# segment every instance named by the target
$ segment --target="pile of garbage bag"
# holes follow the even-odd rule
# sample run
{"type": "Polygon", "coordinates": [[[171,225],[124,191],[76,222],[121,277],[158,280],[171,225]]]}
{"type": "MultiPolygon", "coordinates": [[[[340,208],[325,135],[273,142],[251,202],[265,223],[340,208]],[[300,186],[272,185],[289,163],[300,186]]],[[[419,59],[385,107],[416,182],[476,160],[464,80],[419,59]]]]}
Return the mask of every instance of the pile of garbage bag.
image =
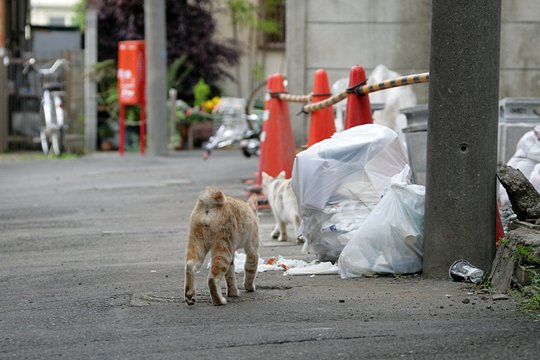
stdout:
{"type": "Polygon", "coordinates": [[[340,254],[338,261],[338,269],[342,278],[348,278],[382,273],[391,274],[401,274],[416,273],[422,271],[424,221],[425,186],[410,184],[410,167],[406,164],[402,172],[392,177],[390,187],[383,196],[381,200],[368,216],[359,228],[343,236],[349,240],[340,254]]]}
{"type": "MultiPolygon", "coordinates": [[[[507,165],[519,170],[527,177],[536,190],[540,192],[540,125],[536,125],[534,129],[524,134],[520,139],[516,147],[516,151],[507,163],[507,165]]],[[[503,186],[499,184],[499,206],[502,208],[509,207],[510,205],[507,193],[503,186]]]]}
{"type": "Polygon", "coordinates": [[[372,124],[355,127],[335,134],[330,138],[315,144],[297,155],[293,166],[292,186],[296,195],[303,224],[301,230],[306,241],[305,246],[312,251],[320,261],[337,261],[343,249],[350,239],[348,234],[359,229],[364,221],[379,202],[386,190],[390,185],[392,176],[401,172],[407,163],[406,152],[396,133],[388,127],[372,124]]]}

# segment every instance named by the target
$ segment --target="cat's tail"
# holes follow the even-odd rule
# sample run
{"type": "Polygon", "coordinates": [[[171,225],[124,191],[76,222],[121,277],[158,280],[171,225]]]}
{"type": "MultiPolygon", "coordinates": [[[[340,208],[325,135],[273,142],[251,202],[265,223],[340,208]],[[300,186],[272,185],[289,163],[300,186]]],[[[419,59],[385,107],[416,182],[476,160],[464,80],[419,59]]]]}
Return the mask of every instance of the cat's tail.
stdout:
{"type": "Polygon", "coordinates": [[[225,196],[221,190],[219,188],[215,187],[207,187],[200,193],[199,197],[199,201],[205,205],[210,206],[220,206],[224,204],[225,202],[225,196]]]}

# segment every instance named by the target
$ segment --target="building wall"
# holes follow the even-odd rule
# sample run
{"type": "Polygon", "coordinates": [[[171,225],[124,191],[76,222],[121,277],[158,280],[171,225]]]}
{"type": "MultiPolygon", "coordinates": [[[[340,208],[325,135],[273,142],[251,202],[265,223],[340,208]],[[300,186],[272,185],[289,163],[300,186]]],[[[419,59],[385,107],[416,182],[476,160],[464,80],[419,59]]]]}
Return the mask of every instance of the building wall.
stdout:
{"type": "Polygon", "coordinates": [[[511,97],[540,97],[540,0],[503,0],[502,13],[501,48],[500,98],[511,97]]]}
{"type": "MultiPolygon", "coordinates": [[[[282,73],[286,72],[285,49],[262,50],[256,43],[256,37],[252,38],[254,46],[249,46],[250,37],[248,28],[240,28],[238,35],[241,48],[244,54],[241,59],[240,68],[240,87],[239,89],[235,80],[228,79],[224,80],[220,85],[223,91],[223,95],[227,96],[242,97],[247,98],[259,82],[265,79],[267,75],[278,72],[282,73]],[[262,79],[255,75],[253,66],[254,64],[259,68],[262,75],[262,79]]],[[[215,0],[214,13],[216,21],[216,35],[217,39],[233,39],[233,29],[231,21],[231,15],[226,3],[227,0],[215,0]]],[[[230,68],[226,71],[236,79],[237,77],[237,68],[230,68]]],[[[255,2],[258,0],[250,0],[255,2]]]]}
{"type": "MultiPolygon", "coordinates": [[[[425,0],[288,0],[287,5],[287,34],[286,53],[288,73],[288,91],[297,94],[308,94],[312,88],[314,72],[318,69],[325,69],[328,73],[330,84],[342,78],[348,78],[350,68],[357,64],[364,67],[368,76],[379,63],[403,75],[427,71],[429,67],[429,46],[431,19],[431,1],[425,0]]],[[[305,143],[307,136],[307,117],[295,117],[292,122],[295,139],[298,145],[305,143]]],[[[427,99],[428,88],[424,85],[413,85],[420,102],[427,99]]],[[[298,113],[300,105],[290,105],[291,113],[298,113]]]]}
{"type": "MultiPolygon", "coordinates": [[[[365,68],[368,75],[376,65],[383,64],[402,75],[429,71],[430,34],[431,30],[431,0],[287,0],[287,35],[286,52],[289,92],[305,94],[311,91],[313,74],[317,68],[327,69],[330,83],[342,78],[347,78],[351,66],[358,64],[365,68]]],[[[536,0],[503,0],[502,15],[501,46],[500,97],[540,97],[540,2],[536,0]]],[[[293,122],[293,129],[298,145],[306,141],[307,119],[293,122]]],[[[428,102],[428,84],[413,85],[420,104],[428,102]]],[[[291,113],[297,113],[300,106],[290,105],[291,113]]]]}
{"type": "Polygon", "coordinates": [[[30,21],[32,25],[47,25],[70,26],[72,25],[72,19],[74,14],[73,9],[78,0],[30,0],[31,10],[30,21]]]}

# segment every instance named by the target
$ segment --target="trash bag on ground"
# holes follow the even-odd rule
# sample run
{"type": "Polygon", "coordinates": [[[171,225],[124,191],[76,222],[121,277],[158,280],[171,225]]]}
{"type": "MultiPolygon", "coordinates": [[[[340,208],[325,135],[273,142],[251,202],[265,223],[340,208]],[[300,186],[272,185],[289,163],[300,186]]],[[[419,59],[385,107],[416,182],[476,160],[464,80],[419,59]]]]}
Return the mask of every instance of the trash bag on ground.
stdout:
{"type": "Polygon", "coordinates": [[[343,236],[349,240],[340,254],[338,262],[338,268],[342,278],[349,278],[377,274],[400,274],[415,273],[422,270],[424,223],[424,206],[425,186],[410,184],[410,168],[407,164],[401,172],[392,178],[390,187],[381,200],[358,229],[343,236]]]}
{"type": "MultiPolygon", "coordinates": [[[[521,171],[526,178],[529,179],[537,191],[540,191],[540,167],[538,166],[540,163],[540,125],[536,125],[534,129],[524,134],[520,139],[516,147],[516,151],[506,164],[521,171]]],[[[498,200],[501,208],[509,207],[510,203],[506,191],[503,186],[499,184],[498,200]]]]}
{"type": "Polygon", "coordinates": [[[311,249],[320,261],[336,261],[349,239],[343,235],[359,228],[362,223],[379,201],[383,193],[390,183],[391,176],[402,170],[407,161],[406,151],[394,131],[384,126],[370,124],[355,127],[333,135],[330,139],[323,140],[297,155],[293,167],[292,185],[298,202],[303,224],[301,230],[306,241],[305,247],[311,249]]]}

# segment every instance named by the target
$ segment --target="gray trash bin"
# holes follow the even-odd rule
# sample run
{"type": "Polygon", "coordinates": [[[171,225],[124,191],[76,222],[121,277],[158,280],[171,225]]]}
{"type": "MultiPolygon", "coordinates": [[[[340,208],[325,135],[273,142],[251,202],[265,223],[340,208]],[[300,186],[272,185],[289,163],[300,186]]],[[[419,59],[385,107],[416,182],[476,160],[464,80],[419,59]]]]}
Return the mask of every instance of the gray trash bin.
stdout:
{"type": "Polygon", "coordinates": [[[498,163],[500,165],[506,164],[516,151],[517,144],[521,137],[527,132],[533,129],[536,125],[540,124],[540,98],[505,98],[499,101],[498,163]]]}
{"type": "Polygon", "coordinates": [[[428,111],[428,104],[421,104],[416,106],[399,110],[407,117],[407,127],[403,129],[406,141],[409,160],[409,164],[413,173],[415,183],[425,186],[426,172],[427,131],[428,111]]]}
{"type": "MultiPolygon", "coordinates": [[[[499,103],[498,164],[506,164],[515,152],[517,143],[524,134],[533,129],[536,125],[540,124],[540,98],[503,98],[499,103]]],[[[413,107],[402,109],[401,113],[405,114],[407,118],[407,127],[403,129],[406,139],[409,161],[415,180],[417,184],[425,185],[426,167],[428,104],[422,104],[413,107]]]]}

